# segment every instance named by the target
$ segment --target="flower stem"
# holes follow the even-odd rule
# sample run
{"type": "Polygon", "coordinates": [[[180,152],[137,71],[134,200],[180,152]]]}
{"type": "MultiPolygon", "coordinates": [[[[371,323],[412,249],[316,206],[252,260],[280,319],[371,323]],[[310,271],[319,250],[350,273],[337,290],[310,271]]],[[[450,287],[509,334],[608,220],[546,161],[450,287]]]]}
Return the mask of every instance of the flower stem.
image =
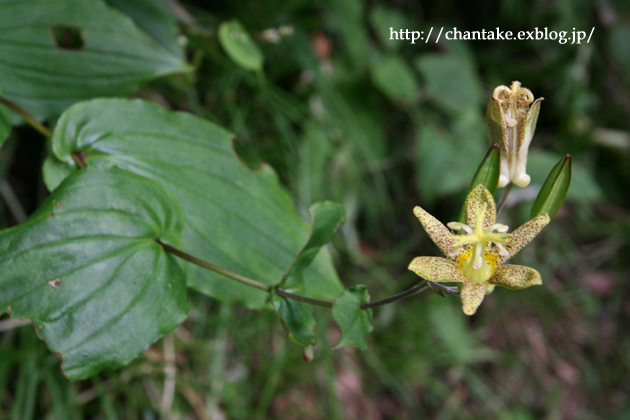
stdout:
{"type": "Polygon", "coordinates": [[[361,304],[361,309],[366,309],[373,308],[381,306],[401,300],[415,295],[429,289],[429,286],[425,285],[427,281],[423,281],[402,292],[387,298],[376,301],[361,304]]]}
{"type": "Polygon", "coordinates": [[[23,109],[14,103],[1,96],[0,97],[0,102],[19,115],[28,123],[34,128],[46,137],[51,138],[53,137],[53,133],[46,127],[36,120],[36,119],[23,109]]]}
{"type": "MultiPolygon", "coordinates": [[[[319,306],[333,308],[333,302],[329,301],[316,299],[292,293],[286,290],[262,283],[238,274],[195,257],[169,245],[165,244],[159,240],[155,241],[167,252],[201,267],[217,273],[247,285],[257,288],[266,292],[274,292],[281,296],[319,306]]],[[[427,290],[426,281],[423,281],[402,292],[385,299],[361,304],[361,309],[368,309],[377,307],[392,303],[417,294],[427,290]]],[[[445,290],[448,294],[450,290],[445,290]]]]}
{"type": "Polygon", "coordinates": [[[496,214],[498,215],[502,209],[505,204],[513,186],[513,185],[512,181],[506,185],[500,200],[497,206],[496,214]]]}

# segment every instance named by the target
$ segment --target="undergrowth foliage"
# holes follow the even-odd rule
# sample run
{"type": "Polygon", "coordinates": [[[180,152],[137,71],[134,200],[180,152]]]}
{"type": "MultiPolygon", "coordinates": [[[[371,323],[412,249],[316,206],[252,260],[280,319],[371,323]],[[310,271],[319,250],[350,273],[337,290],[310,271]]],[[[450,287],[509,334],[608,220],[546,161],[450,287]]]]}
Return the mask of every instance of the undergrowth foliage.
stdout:
{"type": "MultiPolygon", "coordinates": [[[[184,320],[186,313],[185,284],[218,300],[254,308],[269,308],[270,302],[286,329],[291,342],[303,348],[306,360],[312,359],[316,322],[307,304],[333,307],[333,315],[343,330],[337,347],[352,345],[366,349],[365,334],[372,332],[370,297],[364,286],[343,290],[326,251],[322,250],[346,215],[341,206],[327,201],[311,207],[312,223],[310,235],[270,166],[252,172],[233,155],[231,133],[214,124],[189,114],[173,112],[143,100],[98,99],[75,104],[61,114],[52,136],[52,152],[44,164],[44,180],[52,195],[28,222],[0,234],[0,247],[2,251],[0,308],[17,318],[30,318],[49,347],[63,359],[65,376],[73,380],[86,378],[106,368],[123,366],[184,320]],[[175,255],[194,264],[187,274],[175,255]],[[164,199],[171,210],[161,209],[156,202],[164,199]]],[[[459,282],[465,314],[472,315],[490,289],[485,282],[515,288],[541,283],[537,271],[519,266],[497,267],[535,236],[546,223],[530,234],[503,234],[501,239],[463,241],[457,245],[461,274],[431,260],[415,259],[410,268],[429,282],[459,282]],[[501,243],[513,239],[518,247],[508,253],[501,243]],[[502,259],[490,254],[498,249],[502,259]]],[[[539,109],[531,93],[516,81],[506,97],[495,93],[488,109],[491,140],[500,144],[501,159],[484,159],[480,172],[502,173],[497,184],[508,192],[512,184],[504,173],[523,172],[539,109]]],[[[470,191],[465,213],[470,227],[459,223],[454,229],[480,235],[480,229],[508,230],[496,224],[496,207],[488,190],[481,186],[470,191]]],[[[244,60],[257,48],[240,23],[221,28],[221,41],[238,64],[261,72],[262,59],[244,60]]],[[[551,189],[558,192],[539,214],[556,213],[567,193],[570,177],[551,189]]],[[[434,232],[447,228],[424,225],[437,245],[449,240],[434,232]]],[[[17,97],[26,115],[33,106],[17,97]]],[[[491,189],[496,190],[496,175],[487,179],[491,189]]],[[[92,43],[86,32],[86,45],[92,43]]]]}
{"type": "MultiPolygon", "coordinates": [[[[543,118],[546,104],[518,81],[496,87],[486,98],[467,47],[455,46],[447,53],[427,52],[409,61],[377,30],[383,25],[408,23],[405,16],[383,6],[375,6],[368,17],[380,46],[370,52],[369,33],[360,26],[360,8],[340,8],[335,12],[348,23],[339,34],[347,42],[347,63],[332,60],[331,39],[319,31],[310,38],[315,55],[298,53],[309,43],[301,29],[287,26],[260,30],[236,19],[207,22],[162,1],[125,2],[117,0],[0,0],[0,143],[10,147],[18,127],[27,123],[48,139],[47,153],[40,172],[48,195],[25,221],[0,231],[0,312],[15,320],[30,320],[38,338],[62,360],[62,373],[70,381],[101,377],[103,371],[125,367],[189,318],[195,295],[251,311],[268,311],[278,317],[293,348],[311,363],[322,345],[331,350],[352,346],[366,351],[371,333],[386,334],[373,319],[384,306],[429,290],[443,297],[458,296],[465,316],[482,312],[496,286],[517,290],[544,283],[553,268],[510,264],[510,259],[536,237],[556,217],[567,195],[573,174],[571,155],[531,151],[539,115],[543,118]],[[333,262],[340,248],[329,246],[343,229],[346,258],[365,271],[381,272],[369,256],[379,244],[358,243],[357,224],[364,223],[370,229],[400,229],[392,216],[401,205],[389,199],[407,188],[388,178],[386,166],[408,158],[408,149],[387,150],[379,124],[386,117],[370,110],[371,100],[357,99],[352,72],[364,73],[379,96],[407,114],[394,124],[412,124],[419,140],[413,144],[417,166],[413,175],[400,174],[399,179],[412,180],[423,206],[408,206],[421,223],[404,236],[432,240],[443,256],[408,254],[395,270],[408,269],[420,276],[405,290],[389,286],[375,289],[341,277],[333,262]],[[305,69],[296,80],[297,90],[317,90],[304,107],[279,88],[282,71],[269,71],[287,48],[298,52],[292,59],[305,69]],[[530,203],[512,228],[497,221],[509,198],[530,203]],[[264,126],[271,120],[283,137],[278,140],[244,122],[252,114],[264,126]],[[222,97],[199,97],[197,87],[216,84],[226,87],[222,97]],[[439,200],[444,200],[451,219],[440,220],[428,211],[439,200]],[[238,102],[244,87],[257,93],[245,106],[238,102]],[[339,333],[331,339],[324,330],[332,316],[339,333]],[[206,59],[214,65],[206,74],[200,71],[206,59]],[[449,116],[448,131],[443,128],[444,115],[449,116]],[[421,109],[429,102],[434,112],[421,109]],[[415,73],[423,75],[422,89],[415,73]],[[483,102],[487,103],[484,126],[483,102]]],[[[458,364],[491,359],[485,348],[453,355],[458,364]]],[[[452,333],[438,332],[455,347],[466,347],[467,336],[455,322],[452,333]]],[[[431,312],[436,319],[466,318],[438,308],[431,312]]],[[[576,178],[587,196],[592,179],[581,171],[576,178]]],[[[258,416],[264,415],[268,403],[261,403],[258,416]]]]}

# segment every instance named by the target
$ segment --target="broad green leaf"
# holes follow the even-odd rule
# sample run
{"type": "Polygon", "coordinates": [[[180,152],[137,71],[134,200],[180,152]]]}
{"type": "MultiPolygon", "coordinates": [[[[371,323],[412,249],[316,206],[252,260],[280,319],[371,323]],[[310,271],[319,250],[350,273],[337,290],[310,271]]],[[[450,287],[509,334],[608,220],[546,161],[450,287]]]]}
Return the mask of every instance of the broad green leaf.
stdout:
{"type": "Polygon", "coordinates": [[[166,49],[178,57],[184,58],[184,51],[177,38],[178,34],[177,22],[175,16],[170,9],[166,0],[105,0],[108,4],[118,9],[133,19],[136,24],[150,35],[161,45],[166,49]]]}
{"type": "MultiPolygon", "coordinates": [[[[288,195],[280,185],[274,171],[264,164],[258,171],[251,171],[235,157],[231,142],[232,134],[216,125],[186,113],[168,111],[152,103],[140,100],[102,99],[74,105],[60,118],[54,134],[53,149],[56,158],[71,171],[78,170],[72,154],[81,151],[88,166],[117,166],[158,181],[173,193],[182,207],[186,222],[182,235],[183,251],[232,271],[270,285],[276,284],[288,268],[309,236],[309,226],[299,218],[288,195]]],[[[265,308],[267,293],[194,266],[189,266],[189,286],[206,294],[228,303],[238,303],[251,308],[265,308]]],[[[332,299],[340,292],[341,286],[327,253],[322,251],[305,275],[305,294],[313,298],[332,299]]],[[[54,178],[62,172],[58,168],[43,175],[49,189],[55,189],[54,178]]]]}
{"type": "Polygon", "coordinates": [[[156,239],[179,248],[179,236],[183,226],[182,213],[172,194],[156,182],[120,169],[89,168],[67,178],[26,223],[0,232],[0,312],[9,312],[14,319],[31,318],[40,338],[46,341],[50,350],[61,355],[65,375],[71,380],[86,378],[102,370],[123,366],[135,358],[159,338],[179,325],[187,316],[186,276],[183,263],[164,251],[156,239]]]}
{"type": "MultiPolygon", "coordinates": [[[[310,211],[312,218],[312,225],[311,234],[306,244],[300,252],[287,272],[281,279],[277,286],[287,291],[300,295],[304,293],[304,272],[311,264],[324,245],[328,243],[340,224],[345,221],[345,212],[343,207],[338,204],[330,202],[319,202],[310,207],[310,211]]],[[[272,300],[276,313],[282,320],[285,327],[289,333],[290,340],[295,344],[303,347],[315,343],[316,339],[314,333],[315,321],[311,311],[307,304],[274,294],[272,300]]]]}
{"type": "Polygon", "coordinates": [[[233,21],[225,22],[220,25],[218,32],[219,40],[223,48],[231,59],[240,66],[248,70],[260,71],[262,69],[264,58],[262,53],[257,45],[251,38],[246,29],[238,21],[234,20],[233,21]]]}
{"type": "Polygon", "coordinates": [[[567,154],[559,161],[549,174],[538,195],[532,208],[530,217],[533,218],[541,214],[548,214],[551,219],[553,219],[562,205],[569,189],[571,181],[571,156],[567,154]]]}
{"type": "Polygon", "coordinates": [[[409,104],[415,103],[419,96],[419,87],[411,69],[401,57],[394,55],[383,57],[375,62],[371,69],[372,81],[387,97],[394,101],[398,101],[409,104]]]}
{"type": "MultiPolygon", "coordinates": [[[[472,191],[477,185],[481,184],[485,186],[492,195],[494,195],[498,186],[498,184],[500,173],[500,148],[497,144],[493,144],[490,148],[476,172],[470,185],[468,192],[472,191]]],[[[463,204],[458,221],[461,223],[465,223],[465,207],[463,204]]]]}
{"type": "Polygon", "coordinates": [[[347,346],[355,346],[362,350],[367,349],[366,335],[372,331],[374,327],[369,323],[372,316],[372,309],[366,309],[364,310],[359,307],[363,303],[369,302],[370,298],[367,288],[361,284],[347,289],[336,298],[333,305],[333,316],[336,321],[341,327],[341,336],[338,342],[332,349],[336,349],[347,346]]]}
{"type": "Polygon", "coordinates": [[[136,89],[141,83],[163,75],[191,70],[182,59],[161,46],[120,12],[108,6],[101,0],[0,0],[0,78],[6,97],[40,120],[60,115],[67,107],[76,102],[93,97],[126,95],[136,89]]]}

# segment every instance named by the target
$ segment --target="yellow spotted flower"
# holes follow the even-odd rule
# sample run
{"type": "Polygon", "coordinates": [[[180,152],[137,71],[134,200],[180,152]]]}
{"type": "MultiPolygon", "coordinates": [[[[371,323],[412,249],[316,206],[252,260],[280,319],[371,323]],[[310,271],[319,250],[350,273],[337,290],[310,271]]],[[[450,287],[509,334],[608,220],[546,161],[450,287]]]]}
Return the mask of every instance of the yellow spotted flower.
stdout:
{"type": "Polygon", "coordinates": [[[500,86],[495,89],[491,100],[488,106],[486,116],[490,144],[499,144],[501,151],[501,165],[499,182],[498,187],[504,187],[511,182],[520,187],[526,187],[530,182],[530,176],[526,174],[526,166],[529,146],[533,137],[540,108],[540,102],[545,98],[539,98],[535,100],[533,95],[529,89],[522,88],[520,82],[514,81],[509,89],[507,86],[500,86]]]}
{"type": "Polygon", "coordinates": [[[469,193],[465,205],[466,224],[454,222],[448,223],[448,227],[456,231],[464,231],[462,235],[454,234],[438,220],[419,207],[414,207],[414,213],[429,236],[447,258],[435,257],[417,257],[409,264],[409,269],[428,281],[435,282],[461,282],[460,293],[464,314],[473,315],[482,302],[485,295],[491,293],[496,285],[516,290],[543,283],[540,274],[534,269],[523,266],[503,264],[534,238],[550,221],[549,216],[545,214],[535,217],[511,233],[507,233],[508,226],[496,223],[496,207],[492,195],[481,183],[469,193]]]}

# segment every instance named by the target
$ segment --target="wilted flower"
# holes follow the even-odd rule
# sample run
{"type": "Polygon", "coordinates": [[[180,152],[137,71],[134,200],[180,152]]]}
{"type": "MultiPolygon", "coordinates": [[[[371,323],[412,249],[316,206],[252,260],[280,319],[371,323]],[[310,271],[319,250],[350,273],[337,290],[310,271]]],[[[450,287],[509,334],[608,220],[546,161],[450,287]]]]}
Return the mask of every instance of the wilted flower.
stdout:
{"type": "Polygon", "coordinates": [[[455,235],[444,225],[420,207],[414,207],[414,213],[418,218],[429,236],[447,258],[435,257],[417,257],[409,264],[409,269],[428,281],[435,282],[461,282],[461,297],[464,313],[470,315],[474,314],[486,295],[492,292],[496,285],[516,290],[543,283],[540,274],[534,269],[523,266],[503,264],[534,238],[550,221],[548,215],[542,214],[527,222],[512,233],[507,233],[508,226],[496,223],[496,207],[492,195],[481,183],[469,193],[465,205],[466,224],[452,222],[447,225],[452,229],[465,231],[463,235],[455,235]]]}
{"type": "Polygon", "coordinates": [[[528,149],[533,136],[540,108],[540,102],[545,98],[539,98],[535,100],[533,95],[529,89],[522,88],[520,82],[515,81],[510,88],[506,86],[499,86],[494,90],[492,98],[489,103],[486,116],[489,137],[491,144],[499,144],[501,148],[501,173],[498,186],[503,187],[511,182],[520,187],[526,187],[530,182],[530,178],[526,173],[526,168],[528,149]]]}

